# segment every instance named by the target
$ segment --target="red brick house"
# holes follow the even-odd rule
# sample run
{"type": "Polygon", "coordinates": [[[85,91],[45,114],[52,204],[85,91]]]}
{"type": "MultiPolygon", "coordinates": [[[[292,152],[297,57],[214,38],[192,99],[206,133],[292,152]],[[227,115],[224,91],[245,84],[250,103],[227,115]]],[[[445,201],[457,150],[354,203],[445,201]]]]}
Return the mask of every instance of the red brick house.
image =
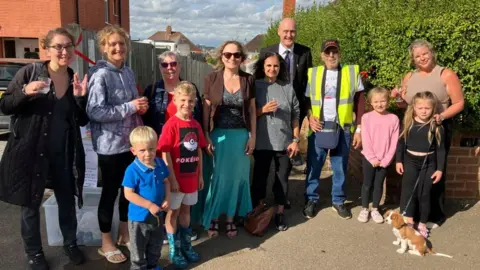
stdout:
{"type": "Polygon", "coordinates": [[[93,30],[98,30],[102,28],[107,24],[120,24],[125,30],[130,31],[129,7],[129,0],[18,0],[14,1],[10,0],[0,0],[0,58],[4,57],[13,58],[24,58],[26,52],[34,53],[35,52],[39,53],[41,58],[44,56],[43,50],[39,49],[39,38],[46,34],[50,29],[58,27],[64,27],[71,23],[75,23],[79,25],[84,29],[93,30]]]}
{"type": "Polygon", "coordinates": [[[172,26],[168,25],[165,31],[158,31],[147,39],[154,41],[167,41],[174,42],[177,49],[180,53],[185,54],[192,52],[201,53],[201,49],[199,48],[181,32],[172,31],[172,26]]]}

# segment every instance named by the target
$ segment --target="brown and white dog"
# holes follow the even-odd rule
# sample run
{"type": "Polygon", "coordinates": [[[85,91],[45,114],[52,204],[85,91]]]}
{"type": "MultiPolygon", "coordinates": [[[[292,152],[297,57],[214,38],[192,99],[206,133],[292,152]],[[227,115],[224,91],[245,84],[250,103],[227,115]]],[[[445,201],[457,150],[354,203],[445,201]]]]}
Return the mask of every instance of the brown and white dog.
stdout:
{"type": "Polygon", "coordinates": [[[397,251],[398,253],[403,254],[408,250],[408,253],[414,255],[423,256],[427,253],[437,256],[441,256],[445,257],[452,258],[452,256],[440,253],[435,253],[432,249],[427,246],[427,240],[418,232],[407,224],[404,220],[400,213],[389,210],[385,215],[385,223],[393,225],[393,232],[397,239],[397,240],[392,243],[397,246],[400,245],[400,247],[397,251]]]}

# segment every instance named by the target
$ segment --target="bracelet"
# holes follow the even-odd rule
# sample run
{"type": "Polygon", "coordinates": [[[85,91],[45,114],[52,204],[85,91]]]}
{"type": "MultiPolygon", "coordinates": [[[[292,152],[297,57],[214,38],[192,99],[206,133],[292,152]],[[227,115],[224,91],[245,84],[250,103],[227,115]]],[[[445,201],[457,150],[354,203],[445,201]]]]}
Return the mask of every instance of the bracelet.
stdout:
{"type": "Polygon", "coordinates": [[[24,95],[27,95],[26,90],[27,89],[25,89],[27,85],[25,84],[23,84],[22,90],[21,90],[24,95]]]}
{"type": "Polygon", "coordinates": [[[361,133],[361,128],[359,127],[357,127],[355,131],[356,135],[357,134],[361,133]]]}

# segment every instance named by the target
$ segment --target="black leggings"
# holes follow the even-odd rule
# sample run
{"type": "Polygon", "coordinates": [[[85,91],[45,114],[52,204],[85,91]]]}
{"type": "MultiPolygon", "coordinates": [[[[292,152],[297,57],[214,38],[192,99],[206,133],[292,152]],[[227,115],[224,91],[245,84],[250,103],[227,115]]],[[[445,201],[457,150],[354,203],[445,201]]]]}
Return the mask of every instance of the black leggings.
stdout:
{"type": "Polygon", "coordinates": [[[266,198],[267,179],[273,174],[275,177],[273,188],[274,197],[276,205],[287,205],[288,178],[292,167],[290,160],[286,151],[255,150],[254,155],[255,161],[253,177],[253,182],[251,187],[252,201],[253,206],[256,207],[261,200],[266,198]],[[273,160],[275,166],[270,166],[273,160]]]}
{"type": "Polygon", "coordinates": [[[415,217],[416,211],[418,210],[420,218],[419,222],[424,223],[428,222],[428,218],[431,210],[431,191],[433,183],[431,177],[436,170],[436,154],[431,154],[427,156],[415,156],[406,151],[403,165],[404,171],[402,180],[401,201],[400,205],[401,207],[401,212],[406,212],[405,217],[415,217]],[[411,201],[407,209],[405,209],[410,198],[412,197],[411,201]],[[415,187],[416,180],[419,179],[417,186],[415,187]],[[422,169],[425,158],[427,159],[422,169]]]}
{"type": "MultiPolygon", "coordinates": [[[[125,170],[134,160],[134,156],[129,152],[110,155],[104,155],[98,154],[98,160],[102,181],[102,191],[98,209],[98,218],[100,230],[103,233],[107,233],[111,231],[112,220],[114,209],[114,205],[120,188],[123,181],[125,170]]],[[[128,222],[128,206],[129,202],[125,199],[123,188],[122,187],[119,202],[119,216],[121,222],[128,222]]]]}
{"type": "Polygon", "coordinates": [[[362,200],[362,207],[368,208],[369,205],[370,193],[373,185],[373,197],[372,204],[373,208],[378,208],[382,195],[383,189],[383,185],[386,174],[386,168],[378,167],[374,168],[370,162],[363,156],[362,162],[363,172],[364,177],[363,178],[363,182],[361,194],[362,200]]]}

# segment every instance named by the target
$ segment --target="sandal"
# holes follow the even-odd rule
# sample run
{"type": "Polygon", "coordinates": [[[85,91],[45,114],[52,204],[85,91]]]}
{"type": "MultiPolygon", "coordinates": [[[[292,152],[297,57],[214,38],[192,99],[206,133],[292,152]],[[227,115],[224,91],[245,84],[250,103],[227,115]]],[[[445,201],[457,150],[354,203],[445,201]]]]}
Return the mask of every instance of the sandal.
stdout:
{"type": "Polygon", "coordinates": [[[117,264],[125,262],[127,259],[125,255],[118,249],[117,249],[114,251],[104,252],[101,247],[98,250],[98,254],[106,258],[108,262],[115,264],[117,264]],[[124,258],[119,260],[116,260],[114,259],[115,255],[123,255],[124,258]]]}
{"type": "Polygon", "coordinates": [[[233,222],[226,222],[226,232],[228,237],[231,238],[236,237],[238,233],[238,229],[237,228],[233,222]],[[229,228],[230,226],[230,230],[229,228]]]}
{"type": "Polygon", "coordinates": [[[212,238],[218,236],[219,227],[218,222],[218,221],[211,220],[210,225],[210,226],[207,232],[210,238],[212,238]]]}

